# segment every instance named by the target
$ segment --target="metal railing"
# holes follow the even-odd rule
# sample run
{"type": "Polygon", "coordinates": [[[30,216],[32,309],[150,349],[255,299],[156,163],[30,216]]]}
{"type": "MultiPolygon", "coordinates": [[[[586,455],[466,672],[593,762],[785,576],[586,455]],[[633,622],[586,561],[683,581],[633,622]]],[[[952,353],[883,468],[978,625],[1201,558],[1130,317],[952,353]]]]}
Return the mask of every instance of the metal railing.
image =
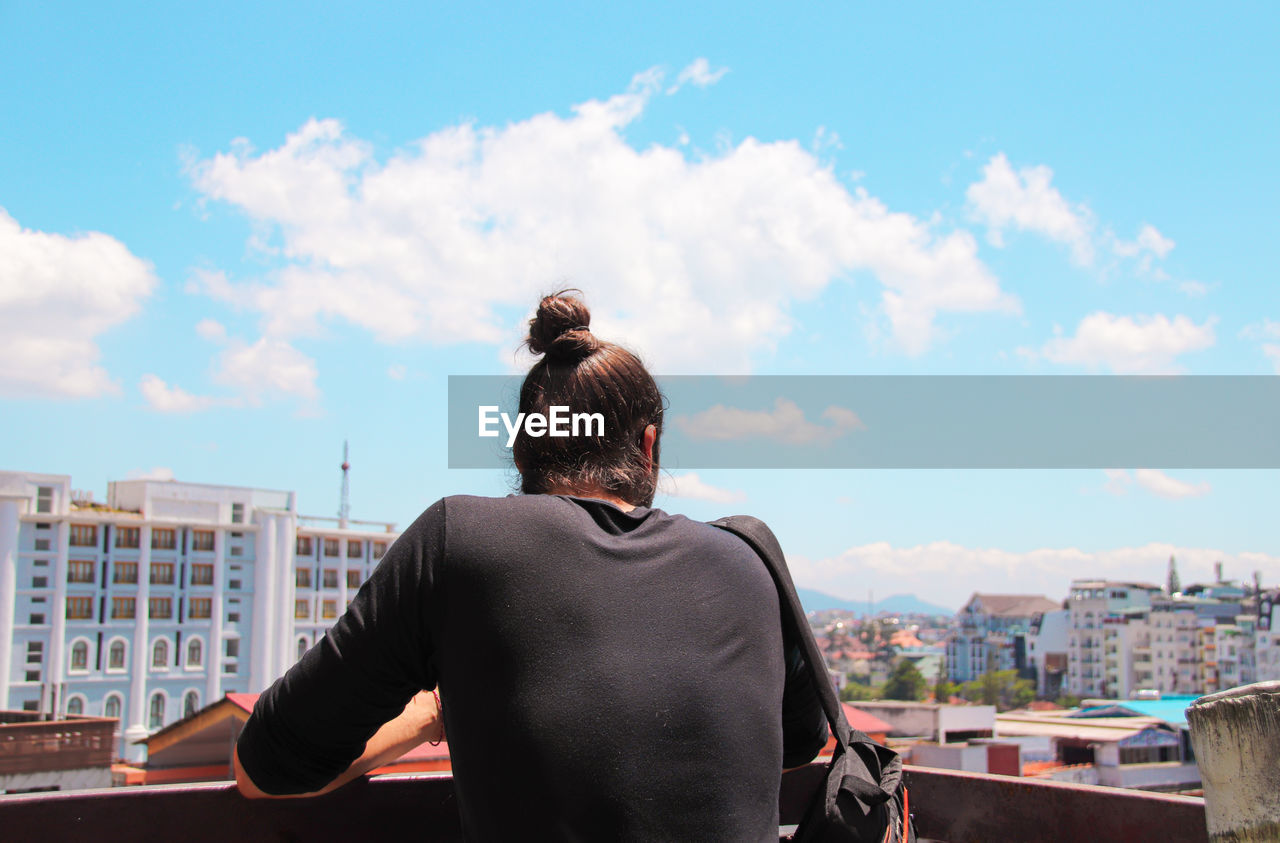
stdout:
{"type": "MultiPolygon", "coordinates": [[[[303,840],[319,842],[367,839],[375,830],[379,839],[449,841],[462,840],[452,780],[447,773],[360,780],[327,796],[304,800],[244,800],[229,783],[118,788],[108,790],[0,796],[0,826],[7,840],[75,840],[90,828],[96,843],[135,843],[139,840],[181,840],[191,843],[224,843],[228,840],[303,840]]],[[[1203,799],[1030,779],[908,767],[906,775],[911,811],[922,839],[963,843],[970,841],[1159,841],[1163,843],[1206,840],[1203,799]]],[[[784,774],[780,803],[781,823],[797,823],[810,796],[823,777],[824,766],[817,764],[784,774]]],[[[519,787],[519,770],[512,770],[512,787],[519,787]]],[[[529,837],[538,837],[543,830],[530,826],[529,837]]]]}

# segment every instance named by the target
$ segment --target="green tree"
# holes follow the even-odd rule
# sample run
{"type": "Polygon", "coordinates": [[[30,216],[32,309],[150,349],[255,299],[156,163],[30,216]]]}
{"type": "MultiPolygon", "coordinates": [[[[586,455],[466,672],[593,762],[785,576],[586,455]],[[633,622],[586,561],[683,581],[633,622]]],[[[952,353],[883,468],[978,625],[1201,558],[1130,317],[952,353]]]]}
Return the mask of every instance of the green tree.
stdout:
{"type": "Polygon", "coordinates": [[[853,702],[881,699],[882,688],[855,680],[849,680],[841,690],[839,695],[840,699],[846,702],[853,702]]]}
{"type": "Polygon", "coordinates": [[[884,687],[884,699],[915,701],[924,699],[927,689],[927,681],[913,662],[908,659],[902,659],[893,670],[884,687]]]}
{"type": "Polygon", "coordinates": [[[996,706],[999,712],[1025,706],[1035,698],[1035,684],[1029,680],[1018,678],[1016,669],[989,671],[977,679],[963,684],[958,694],[965,699],[973,702],[996,706]]]}

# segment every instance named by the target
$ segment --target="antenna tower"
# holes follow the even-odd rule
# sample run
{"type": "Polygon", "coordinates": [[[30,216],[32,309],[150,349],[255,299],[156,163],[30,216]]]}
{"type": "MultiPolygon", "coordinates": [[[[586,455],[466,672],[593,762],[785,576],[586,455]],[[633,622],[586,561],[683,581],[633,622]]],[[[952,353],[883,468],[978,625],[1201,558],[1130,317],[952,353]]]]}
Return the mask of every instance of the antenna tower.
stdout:
{"type": "Polygon", "coordinates": [[[344,440],[342,471],[342,476],[340,500],[340,507],[338,512],[339,524],[340,529],[346,529],[348,525],[349,513],[349,470],[350,466],[348,458],[348,441],[344,440]]]}

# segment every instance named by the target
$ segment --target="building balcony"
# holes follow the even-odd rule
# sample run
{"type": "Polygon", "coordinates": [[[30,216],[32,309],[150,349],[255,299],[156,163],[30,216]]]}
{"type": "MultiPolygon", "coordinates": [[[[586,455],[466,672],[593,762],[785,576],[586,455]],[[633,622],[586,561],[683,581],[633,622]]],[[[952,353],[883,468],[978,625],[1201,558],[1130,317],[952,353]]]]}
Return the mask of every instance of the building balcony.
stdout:
{"type": "MultiPolygon", "coordinates": [[[[0,796],[0,826],[9,840],[76,840],[89,830],[97,843],[131,843],[144,839],[223,843],[228,840],[305,840],[317,843],[367,839],[375,828],[379,839],[449,841],[462,840],[451,776],[444,774],[381,777],[361,780],[327,796],[305,800],[244,800],[230,783],[134,787],[99,790],[0,796]]],[[[921,840],[946,841],[1041,840],[1207,841],[1203,799],[1112,788],[908,766],[906,776],[910,806],[921,840]]],[[[814,788],[820,783],[824,767],[816,764],[784,775],[780,806],[782,837],[799,818],[814,788]]],[[[519,787],[519,769],[512,769],[512,787],[519,787]]],[[[538,838],[545,829],[530,827],[528,836],[538,838]]]]}
{"type": "Polygon", "coordinates": [[[112,758],[116,719],[72,717],[44,722],[36,712],[0,712],[0,787],[12,777],[25,776],[69,770],[97,769],[108,770],[112,758]]]}

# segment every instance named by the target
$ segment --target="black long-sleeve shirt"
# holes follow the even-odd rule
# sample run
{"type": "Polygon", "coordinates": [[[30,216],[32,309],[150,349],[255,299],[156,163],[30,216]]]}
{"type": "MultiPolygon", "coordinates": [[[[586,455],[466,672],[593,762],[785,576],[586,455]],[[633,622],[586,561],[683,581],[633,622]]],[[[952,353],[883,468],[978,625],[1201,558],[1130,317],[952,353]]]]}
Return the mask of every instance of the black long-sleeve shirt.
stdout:
{"type": "Polygon", "coordinates": [[[776,840],[780,770],[812,759],[826,740],[826,724],[797,648],[784,644],[776,588],[763,564],[741,539],[708,525],[646,507],[626,512],[607,502],[563,496],[531,495],[502,498],[449,497],[434,504],[396,541],[344,615],[323,639],[261,697],[238,742],[241,764],[259,789],[276,794],[316,791],[347,768],[381,724],[398,715],[414,692],[439,687],[463,829],[471,839],[500,840],[536,835],[552,839],[776,840]]]}

